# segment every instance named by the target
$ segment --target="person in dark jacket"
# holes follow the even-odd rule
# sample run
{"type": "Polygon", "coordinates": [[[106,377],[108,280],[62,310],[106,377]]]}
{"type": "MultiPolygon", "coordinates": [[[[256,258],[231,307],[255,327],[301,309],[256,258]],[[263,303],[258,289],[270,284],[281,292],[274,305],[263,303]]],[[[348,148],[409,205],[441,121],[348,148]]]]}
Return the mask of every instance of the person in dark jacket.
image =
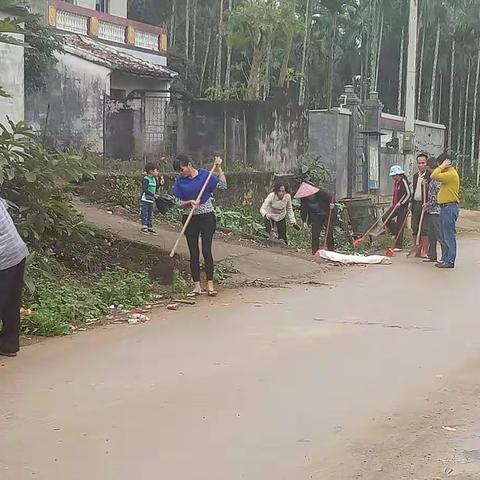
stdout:
{"type": "Polygon", "coordinates": [[[153,227],[153,218],[154,204],[157,197],[159,186],[164,184],[164,179],[161,175],[159,179],[159,167],[154,163],[147,163],[145,167],[145,172],[146,174],[143,178],[142,185],[141,208],[141,221],[142,225],[141,232],[145,234],[157,235],[157,234],[153,227]]]}
{"type": "MultiPolygon", "coordinates": [[[[320,247],[320,236],[324,226],[327,226],[330,211],[334,210],[335,206],[332,202],[334,196],[329,192],[319,188],[307,182],[303,182],[300,186],[294,198],[301,199],[301,216],[303,224],[305,228],[311,228],[311,237],[312,253],[314,256],[320,247]]],[[[333,221],[326,233],[326,246],[329,251],[334,251],[333,221]]],[[[332,219],[335,213],[332,212],[332,219]]]]}
{"type": "MultiPolygon", "coordinates": [[[[411,201],[411,225],[414,242],[417,236],[420,225],[420,221],[423,207],[426,202],[427,190],[427,180],[428,176],[427,171],[427,166],[428,156],[424,153],[417,154],[417,173],[413,176],[411,201]]],[[[425,222],[423,222],[421,228],[420,239],[421,251],[416,255],[427,258],[428,242],[428,234],[425,222]]]]}
{"type": "Polygon", "coordinates": [[[390,175],[394,181],[392,199],[392,205],[383,216],[387,218],[394,208],[394,213],[388,221],[386,225],[388,229],[393,236],[398,238],[395,251],[401,251],[403,244],[403,232],[405,225],[405,220],[408,214],[410,200],[412,195],[411,192],[410,185],[402,167],[395,165],[390,168],[390,175]]]}

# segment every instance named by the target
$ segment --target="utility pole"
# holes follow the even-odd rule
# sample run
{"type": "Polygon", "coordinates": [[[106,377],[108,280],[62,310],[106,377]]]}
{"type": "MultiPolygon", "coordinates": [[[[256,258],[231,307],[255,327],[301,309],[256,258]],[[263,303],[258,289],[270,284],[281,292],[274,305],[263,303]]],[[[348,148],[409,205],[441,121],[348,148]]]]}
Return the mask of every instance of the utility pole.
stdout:
{"type": "Polygon", "coordinates": [[[409,17],[408,40],[406,89],[405,112],[405,144],[409,144],[409,148],[405,157],[405,161],[406,173],[412,176],[415,162],[415,130],[416,108],[416,75],[417,53],[417,28],[418,6],[418,0],[409,0],[409,17]]]}

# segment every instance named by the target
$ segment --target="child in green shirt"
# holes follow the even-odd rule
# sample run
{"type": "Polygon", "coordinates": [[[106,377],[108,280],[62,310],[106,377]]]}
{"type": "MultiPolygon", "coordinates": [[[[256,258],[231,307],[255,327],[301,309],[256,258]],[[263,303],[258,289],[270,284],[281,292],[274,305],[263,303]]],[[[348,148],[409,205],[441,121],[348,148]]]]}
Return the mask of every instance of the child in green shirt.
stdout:
{"type": "Polygon", "coordinates": [[[156,231],[153,228],[153,215],[155,199],[157,198],[157,193],[159,186],[164,184],[164,180],[163,176],[159,176],[159,167],[154,163],[147,163],[145,169],[146,174],[143,179],[143,184],[141,202],[141,223],[142,225],[141,232],[145,234],[157,235],[156,231]]]}

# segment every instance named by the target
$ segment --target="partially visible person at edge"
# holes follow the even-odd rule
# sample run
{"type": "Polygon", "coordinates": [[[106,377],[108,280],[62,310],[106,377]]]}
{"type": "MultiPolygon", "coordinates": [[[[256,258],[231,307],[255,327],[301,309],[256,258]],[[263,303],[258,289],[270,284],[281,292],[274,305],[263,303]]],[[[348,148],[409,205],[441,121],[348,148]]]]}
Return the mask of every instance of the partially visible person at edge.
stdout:
{"type": "Polygon", "coordinates": [[[325,190],[319,188],[307,182],[303,182],[296,193],[294,197],[301,200],[301,218],[305,229],[311,228],[311,243],[312,253],[314,256],[320,247],[320,236],[323,229],[327,225],[330,212],[332,212],[332,224],[325,233],[326,237],[326,246],[329,251],[334,251],[333,221],[335,216],[335,206],[332,202],[333,198],[333,194],[325,190]]]}
{"type": "Polygon", "coordinates": [[[212,251],[213,236],[216,230],[216,219],[212,196],[216,188],[226,190],[227,184],[225,175],[221,167],[223,159],[219,156],[214,157],[215,172],[208,182],[207,186],[198,203],[196,200],[209,175],[209,170],[202,168],[196,169],[187,155],[177,155],[174,165],[175,170],[181,174],[173,186],[173,193],[177,200],[177,204],[186,211],[181,220],[185,224],[190,209],[194,209],[192,218],[185,232],[190,255],[190,266],[194,287],[189,296],[193,297],[205,293],[201,286],[200,267],[200,257],[199,240],[201,236],[202,252],[204,260],[207,285],[206,293],[211,296],[217,295],[213,282],[214,270],[214,261],[212,251]]]}
{"type": "Polygon", "coordinates": [[[411,193],[410,185],[402,167],[395,165],[390,168],[390,175],[394,181],[392,199],[392,205],[383,216],[384,220],[393,212],[386,225],[393,237],[398,237],[397,242],[395,246],[394,251],[398,252],[402,250],[403,246],[403,233],[408,213],[408,208],[412,194],[411,193]]]}
{"type": "Polygon", "coordinates": [[[20,320],[20,314],[21,300],[24,281],[25,260],[28,254],[28,249],[18,233],[8,212],[6,201],[0,198],[0,321],[2,325],[0,332],[0,355],[14,357],[19,350],[20,320]]]}
{"type": "Polygon", "coordinates": [[[145,176],[143,177],[141,202],[141,232],[145,234],[157,235],[157,234],[153,227],[153,216],[155,199],[157,198],[157,193],[160,185],[164,185],[164,180],[163,176],[159,178],[159,168],[157,164],[153,163],[147,163],[145,167],[145,176]]]}
{"type": "MultiPolygon", "coordinates": [[[[426,173],[428,156],[424,153],[419,153],[416,158],[417,160],[417,173],[413,176],[412,187],[411,214],[411,227],[414,241],[415,241],[418,233],[423,206],[426,201],[426,173]]],[[[417,256],[425,258],[427,257],[428,244],[428,237],[425,223],[423,221],[420,236],[420,244],[421,248],[417,256]]]]}
{"type": "Polygon", "coordinates": [[[273,192],[272,192],[267,196],[260,209],[260,213],[264,219],[265,227],[269,235],[275,226],[278,233],[278,238],[288,245],[287,228],[286,219],[287,221],[287,215],[290,224],[298,228],[293,209],[291,196],[285,183],[280,182],[275,184],[273,192]]]}
{"type": "Polygon", "coordinates": [[[437,197],[441,186],[441,183],[431,177],[432,172],[438,167],[437,159],[430,157],[427,162],[427,176],[428,186],[427,190],[428,192],[426,201],[424,206],[426,230],[429,238],[428,258],[423,260],[425,262],[437,262],[437,243],[440,243],[442,253],[444,249],[441,230],[440,217],[440,208],[437,201],[437,197]]]}
{"type": "Polygon", "coordinates": [[[431,174],[431,178],[441,183],[440,189],[438,193],[437,200],[440,207],[440,218],[443,242],[444,249],[443,249],[441,261],[435,265],[439,268],[454,268],[457,254],[456,233],[456,224],[459,214],[459,199],[460,181],[458,173],[454,167],[447,153],[444,153],[438,157],[437,161],[439,165],[431,174]]]}

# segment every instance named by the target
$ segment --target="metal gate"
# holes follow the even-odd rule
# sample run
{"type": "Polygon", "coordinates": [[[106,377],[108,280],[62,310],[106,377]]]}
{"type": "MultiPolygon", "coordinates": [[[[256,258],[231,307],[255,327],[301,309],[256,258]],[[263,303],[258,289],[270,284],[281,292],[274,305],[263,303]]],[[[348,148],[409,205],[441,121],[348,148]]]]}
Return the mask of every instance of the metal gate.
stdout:
{"type": "Polygon", "coordinates": [[[146,92],[143,98],[142,105],[144,136],[144,154],[145,158],[156,158],[164,155],[166,150],[167,116],[167,112],[170,99],[170,94],[167,92],[146,92]]]}

